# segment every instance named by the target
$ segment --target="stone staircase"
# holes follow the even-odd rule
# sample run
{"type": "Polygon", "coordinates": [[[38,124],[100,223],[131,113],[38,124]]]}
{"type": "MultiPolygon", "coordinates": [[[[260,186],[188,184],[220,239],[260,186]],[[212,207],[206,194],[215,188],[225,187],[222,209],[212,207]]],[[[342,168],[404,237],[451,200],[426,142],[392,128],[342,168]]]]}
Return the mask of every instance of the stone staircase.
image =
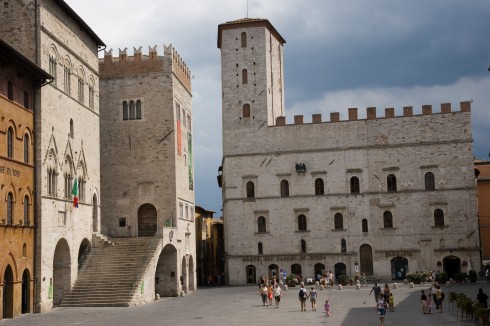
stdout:
{"type": "Polygon", "coordinates": [[[117,238],[110,241],[94,241],[94,246],[79,271],[77,280],[71,292],[65,295],[62,300],[60,306],[65,307],[120,307],[129,306],[146,268],[158,245],[158,238],[143,237],[141,238],[117,238]]]}

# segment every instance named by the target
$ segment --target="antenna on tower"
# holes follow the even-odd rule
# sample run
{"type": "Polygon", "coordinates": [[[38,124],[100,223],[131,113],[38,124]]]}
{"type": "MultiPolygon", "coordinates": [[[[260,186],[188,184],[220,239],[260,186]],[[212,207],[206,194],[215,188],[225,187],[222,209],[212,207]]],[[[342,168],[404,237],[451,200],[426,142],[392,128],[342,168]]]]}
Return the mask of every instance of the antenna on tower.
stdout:
{"type": "Polygon", "coordinates": [[[248,18],[248,0],[246,2],[246,18],[248,18]]]}

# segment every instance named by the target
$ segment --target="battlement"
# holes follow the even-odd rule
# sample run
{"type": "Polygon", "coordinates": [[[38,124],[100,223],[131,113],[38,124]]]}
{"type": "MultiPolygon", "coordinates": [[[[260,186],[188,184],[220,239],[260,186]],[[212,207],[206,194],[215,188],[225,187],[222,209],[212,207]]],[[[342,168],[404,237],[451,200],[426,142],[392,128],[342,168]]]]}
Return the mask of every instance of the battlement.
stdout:
{"type": "MultiPolygon", "coordinates": [[[[376,107],[370,107],[366,108],[366,119],[358,119],[358,108],[348,108],[348,120],[341,120],[344,121],[363,121],[379,119],[397,118],[402,117],[424,116],[436,114],[444,114],[462,112],[471,112],[471,105],[470,101],[465,101],[460,103],[460,111],[452,111],[451,103],[442,103],[440,106],[440,112],[433,112],[432,105],[422,105],[421,114],[414,114],[412,106],[403,107],[403,115],[399,116],[395,116],[395,108],[386,108],[384,117],[377,117],[376,107]]],[[[322,121],[322,114],[312,114],[312,124],[317,124],[325,122],[335,123],[336,122],[341,122],[339,112],[330,112],[330,121],[322,121]]],[[[294,123],[289,125],[303,125],[304,123],[303,115],[294,115],[294,123]]],[[[276,117],[276,126],[283,126],[287,125],[285,116],[276,117]]]]}
{"type": "Polygon", "coordinates": [[[101,77],[121,77],[134,74],[147,73],[164,72],[169,68],[165,68],[167,65],[171,65],[171,70],[188,91],[191,93],[191,71],[182,58],[171,44],[164,47],[163,55],[158,55],[157,49],[157,45],[152,47],[148,45],[148,55],[144,55],[141,46],[137,48],[133,46],[133,56],[128,56],[128,52],[127,48],[119,49],[119,57],[113,57],[113,50],[104,50],[104,58],[99,60],[99,69],[101,77]]]}

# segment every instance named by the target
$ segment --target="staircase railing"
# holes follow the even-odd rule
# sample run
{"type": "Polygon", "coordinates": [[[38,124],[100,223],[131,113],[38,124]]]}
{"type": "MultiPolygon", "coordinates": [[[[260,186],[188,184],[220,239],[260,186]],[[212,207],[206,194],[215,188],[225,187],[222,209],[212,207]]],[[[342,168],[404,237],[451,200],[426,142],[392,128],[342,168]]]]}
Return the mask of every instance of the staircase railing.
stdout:
{"type": "Polygon", "coordinates": [[[152,258],[158,246],[158,243],[161,242],[163,243],[163,235],[159,235],[155,234],[148,243],[146,247],[145,251],[140,260],[140,264],[139,265],[134,272],[132,276],[132,281],[129,287],[128,292],[131,299],[139,285],[142,278],[148,266],[147,265],[148,261],[152,258]]]}

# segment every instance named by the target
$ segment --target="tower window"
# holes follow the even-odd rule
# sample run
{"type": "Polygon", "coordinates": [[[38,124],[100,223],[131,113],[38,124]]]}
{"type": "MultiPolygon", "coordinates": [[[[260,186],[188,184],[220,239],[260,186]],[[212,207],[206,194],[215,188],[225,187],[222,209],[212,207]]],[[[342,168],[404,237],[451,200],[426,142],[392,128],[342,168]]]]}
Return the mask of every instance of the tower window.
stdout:
{"type": "Polygon", "coordinates": [[[318,177],[315,181],[315,195],[324,195],[324,183],[323,179],[319,178],[318,177]]]}
{"type": "Polygon", "coordinates": [[[362,232],[367,233],[368,231],[368,223],[367,219],[363,219],[362,222],[362,232]]]}
{"type": "Polygon", "coordinates": [[[307,223],[306,216],[304,214],[300,214],[297,219],[298,223],[298,230],[301,231],[307,231],[307,223]]]}
{"type": "Polygon", "coordinates": [[[397,187],[396,176],[393,174],[391,174],[387,176],[387,188],[388,192],[395,192],[397,191],[397,187]]]}
{"type": "Polygon", "coordinates": [[[347,252],[346,247],[346,241],[347,240],[343,239],[341,241],[341,252],[343,253],[347,252]]]}
{"type": "Polygon", "coordinates": [[[248,73],[246,69],[243,69],[242,72],[242,84],[247,84],[248,82],[248,73]]]}
{"type": "Polygon", "coordinates": [[[249,118],[250,116],[250,105],[248,104],[244,104],[243,107],[243,118],[249,118]]]}
{"type": "Polygon", "coordinates": [[[352,176],[350,180],[350,190],[351,194],[356,194],[360,193],[360,185],[359,178],[355,176],[352,176]]]}
{"type": "Polygon", "coordinates": [[[444,212],[440,209],[436,209],[434,212],[434,224],[436,227],[440,227],[444,226],[444,212]]]}
{"type": "Polygon", "coordinates": [[[252,181],[248,181],[246,185],[246,198],[255,198],[255,190],[254,183],[252,181]]]}
{"type": "Polygon", "coordinates": [[[258,254],[261,254],[259,255],[263,254],[263,246],[261,242],[259,242],[258,245],[258,254]]]}
{"type": "Polygon", "coordinates": [[[433,173],[431,172],[427,172],[425,175],[425,190],[430,191],[431,191],[435,190],[435,178],[433,173]]]}
{"type": "Polygon", "coordinates": [[[281,197],[289,197],[289,182],[286,180],[282,180],[280,184],[281,197]]]}
{"type": "Polygon", "coordinates": [[[393,217],[391,212],[389,211],[385,211],[383,214],[383,222],[384,228],[393,228],[393,217]]]}
{"type": "Polygon", "coordinates": [[[13,129],[11,128],[9,128],[7,134],[7,154],[8,158],[13,158],[13,140],[14,142],[13,136],[14,138],[13,129]]]}
{"type": "Polygon", "coordinates": [[[343,215],[340,213],[336,213],[334,216],[334,224],[335,230],[342,230],[343,228],[343,215]]]}
{"type": "Polygon", "coordinates": [[[257,221],[258,227],[258,233],[266,233],[266,221],[265,217],[261,216],[260,215],[257,221]]]}
{"type": "Polygon", "coordinates": [[[301,241],[301,253],[305,253],[307,252],[306,243],[306,242],[303,238],[301,241]]]}
{"type": "Polygon", "coordinates": [[[242,48],[247,46],[247,34],[244,32],[242,32],[241,35],[241,46],[242,48]]]}

